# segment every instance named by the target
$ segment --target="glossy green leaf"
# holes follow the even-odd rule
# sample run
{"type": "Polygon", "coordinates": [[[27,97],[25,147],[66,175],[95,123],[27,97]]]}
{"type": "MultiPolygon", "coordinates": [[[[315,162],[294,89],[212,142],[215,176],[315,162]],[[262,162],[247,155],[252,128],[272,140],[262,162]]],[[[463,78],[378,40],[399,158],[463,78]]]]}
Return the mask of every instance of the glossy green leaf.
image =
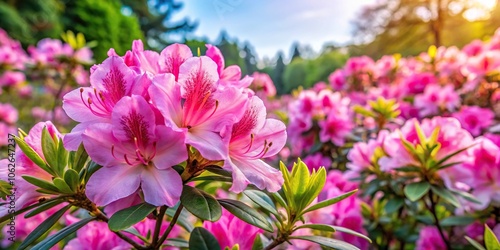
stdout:
{"type": "Polygon", "coordinates": [[[431,186],[428,182],[419,182],[417,183],[411,183],[404,188],[404,192],[406,196],[409,200],[414,202],[418,200],[424,196],[426,194],[427,194],[431,186]]]}
{"type": "Polygon", "coordinates": [[[24,240],[19,247],[20,250],[25,249],[39,238],[54,226],[64,214],[71,206],[70,204],[62,209],[55,213],[45,220],[32,231],[24,240]]]}
{"type": "Polygon", "coordinates": [[[38,166],[48,173],[55,176],[55,172],[48,166],[40,155],[35,151],[23,140],[18,137],[15,137],[17,144],[26,156],[38,166]]]}
{"type": "Polygon", "coordinates": [[[76,192],[80,183],[79,175],[76,171],[72,169],[69,169],[65,171],[64,176],[64,180],[68,185],[72,191],[76,192]]]}
{"type": "Polygon", "coordinates": [[[36,178],[31,176],[23,175],[22,178],[31,184],[32,184],[38,187],[52,191],[57,192],[59,191],[57,187],[54,184],[41,179],[36,178]]]}
{"type": "Polygon", "coordinates": [[[461,206],[460,203],[453,193],[447,189],[443,187],[440,187],[432,185],[431,188],[432,191],[437,195],[442,198],[449,203],[456,207],[460,207],[461,206]]]}
{"type": "Polygon", "coordinates": [[[258,205],[265,210],[277,216],[278,216],[278,212],[274,204],[274,203],[269,196],[265,193],[261,191],[255,190],[247,190],[243,192],[247,197],[258,205]]]}
{"type": "Polygon", "coordinates": [[[322,231],[327,232],[335,232],[335,230],[331,225],[321,224],[304,224],[297,227],[296,227],[294,231],[299,229],[306,228],[310,228],[310,229],[322,231]]]}
{"type": "Polygon", "coordinates": [[[482,245],[473,239],[467,236],[465,236],[465,238],[472,246],[478,250],[486,250],[482,245]]]}
{"type": "Polygon", "coordinates": [[[75,152],[73,161],[72,166],[72,167],[76,172],[80,172],[83,167],[84,167],[86,162],[88,158],[88,155],[82,143],[79,147],[77,151],[75,152]]]}
{"type": "Polygon", "coordinates": [[[332,226],[335,230],[341,232],[353,235],[364,239],[371,243],[372,243],[371,239],[368,237],[360,233],[355,231],[348,228],[337,226],[332,226]]]}
{"type": "Polygon", "coordinates": [[[24,215],[24,218],[29,218],[47,210],[60,204],[66,201],[62,199],[57,199],[59,200],[53,200],[46,202],[38,207],[29,212],[24,215]]]}
{"type": "Polygon", "coordinates": [[[147,216],[153,212],[156,208],[156,206],[146,203],[142,203],[137,205],[121,210],[113,214],[109,220],[108,224],[109,228],[113,231],[117,231],[124,230],[130,227],[143,220],[147,216]]]}
{"type": "Polygon", "coordinates": [[[325,237],[319,236],[290,236],[289,239],[295,239],[308,241],[316,243],[321,245],[322,246],[332,248],[338,250],[359,250],[359,248],[355,247],[355,246],[343,241],[325,237]]]}
{"type": "Polygon", "coordinates": [[[186,185],[184,185],[182,193],[180,199],[182,205],[190,212],[197,217],[203,220],[216,221],[220,218],[222,214],[222,210],[220,205],[215,198],[211,195],[199,189],[186,185]]]}
{"type": "MultiPolygon", "coordinates": [[[[194,227],[190,221],[185,210],[183,210],[183,211],[178,218],[177,223],[175,224],[177,224],[183,228],[188,232],[191,232],[194,228],[194,227]]],[[[171,217],[173,217],[175,214],[176,210],[178,206],[176,206],[167,209],[166,214],[171,217]]]]}
{"type": "Polygon", "coordinates": [[[170,238],[172,239],[167,239],[163,245],[166,246],[168,246],[180,248],[189,248],[189,242],[184,239],[176,238],[170,238]]]}
{"type": "Polygon", "coordinates": [[[196,250],[208,250],[221,249],[221,248],[216,238],[207,230],[201,227],[196,227],[191,233],[189,240],[189,249],[196,250]]]}
{"type": "Polygon", "coordinates": [[[390,199],[386,204],[384,208],[386,212],[386,213],[390,214],[395,212],[399,210],[404,204],[404,199],[400,198],[392,198],[394,199],[390,199]]]}
{"type": "Polygon", "coordinates": [[[452,193],[457,195],[467,200],[468,201],[478,204],[480,204],[482,203],[471,194],[467,192],[463,191],[455,190],[450,190],[452,193]]]}
{"type": "Polygon", "coordinates": [[[498,250],[500,249],[500,245],[499,241],[492,230],[486,225],[485,226],[484,239],[485,245],[487,250],[498,250]]]}
{"type": "Polygon", "coordinates": [[[42,131],[41,144],[43,155],[46,161],[50,167],[52,169],[56,172],[58,176],[62,176],[62,171],[56,167],[58,167],[58,152],[57,145],[52,137],[48,131],[47,127],[45,126],[42,131]]]}
{"type": "Polygon", "coordinates": [[[63,144],[63,140],[59,140],[57,144],[57,168],[60,172],[61,174],[61,178],[64,171],[64,170],[68,164],[68,160],[69,152],[65,149],[63,144]]]}
{"type": "Polygon", "coordinates": [[[62,240],[79,229],[84,226],[91,221],[95,220],[97,218],[89,217],[91,218],[86,218],[72,224],[71,225],[60,230],[56,233],[47,237],[47,238],[36,245],[30,250],[45,250],[49,249],[62,240]]]}
{"type": "Polygon", "coordinates": [[[471,216],[451,216],[440,220],[440,225],[443,226],[465,226],[470,224],[474,222],[475,218],[471,216]]]}
{"type": "Polygon", "coordinates": [[[225,199],[218,199],[219,203],[228,211],[240,219],[250,224],[258,227],[266,231],[270,232],[274,232],[272,225],[270,224],[268,220],[254,209],[244,203],[240,201],[225,199]]]}
{"type": "Polygon", "coordinates": [[[53,180],[54,185],[57,187],[60,192],[67,194],[71,194],[75,193],[64,180],[58,177],[53,180]]]}
{"type": "Polygon", "coordinates": [[[352,195],[358,191],[357,189],[356,189],[349,192],[330,199],[322,201],[311,206],[305,210],[302,214],[305,214],[312,211],[325,207],[332,205],[339,202],[344,199],[352,195]]]}
{"type": "Polygon", "coordinates": [[[263,243],[261,234],[257,234],[257,235],[254,240],[252,247],[252,250],[260,250],[264,249],[264,243],[263,243]]]}
{"type": "Polygon", "coordinates": [[[6,197],[12,193],[11,188],[12,190],[12,187],[9,182],[2,180],[0,180],[0,199],[5,200],[8,198],[6,197]]]}

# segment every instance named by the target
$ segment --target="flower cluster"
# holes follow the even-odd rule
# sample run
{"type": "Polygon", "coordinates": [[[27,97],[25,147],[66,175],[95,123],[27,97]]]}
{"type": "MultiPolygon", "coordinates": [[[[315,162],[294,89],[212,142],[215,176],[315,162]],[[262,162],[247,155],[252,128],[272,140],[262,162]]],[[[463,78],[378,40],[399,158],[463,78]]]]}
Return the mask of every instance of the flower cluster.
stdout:
{"type": "Polygon", "coordinates": [[[135,41],[131,50],[122,57],[110,49],[109,56],[102,64],[92,67],[90,78],[90,87],[82,87],[67,94],[63,101],[63,108],[70,117],[80,123],[63,139],[67,148],[76,150],[81,142],[92,159],[103,167],[90,178],[86,191],[89,198],[98,205],[117,207],[129,206],[134,197],[143,197],[144,201],[157,206],[165,205],[172,206],[178,202],[182,189],[182,178],[172,167],[187,161],[199,165],[187,166],[186,175],[194,176],[203,170],[202,161],[211,162],[232,172],[233,180],[232,192],[242,192],[249,183],[272,192],[279,190],[282,182],[281,173],[260,159],[276,155],[286,142],[285,125],[276,119],[266,119],[266,109],[262,101],[247,88],[252,80],[247,77],[241,79],[240,68],[235,66],[225,67],[223,56],[216,47],[209,45],[205,56],[194,57],[189,47],[179,44],[171,45],[159,53],[144,50],[141,41],[135,41]]]}

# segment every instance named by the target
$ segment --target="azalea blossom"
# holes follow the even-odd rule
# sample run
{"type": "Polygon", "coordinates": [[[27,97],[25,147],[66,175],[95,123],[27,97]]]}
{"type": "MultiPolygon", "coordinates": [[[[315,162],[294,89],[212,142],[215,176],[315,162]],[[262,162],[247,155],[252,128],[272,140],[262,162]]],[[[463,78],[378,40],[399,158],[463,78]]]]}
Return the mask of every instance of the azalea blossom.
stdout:
{"type": "Polygon", "coordinates": [[[174,131],[164,125],[157,125],[153,109],[142,96],[133,95],[132,97],[124,97],[117,103],[113,110],[111,123],[98,123],[90,125],[83,133],[83,141],[85,148],[92,159],[103,167],[92,175],[86,187],[86,195],[99,206],[104,206],[134,193],[140,188],[144,196],[144,201],[157,206],[165,205],[172,206],[176,204],[179,199],[182,188],[182,181],[179,174],[171,167],[186,160],[187,156],[183,133],[174,131]]]}

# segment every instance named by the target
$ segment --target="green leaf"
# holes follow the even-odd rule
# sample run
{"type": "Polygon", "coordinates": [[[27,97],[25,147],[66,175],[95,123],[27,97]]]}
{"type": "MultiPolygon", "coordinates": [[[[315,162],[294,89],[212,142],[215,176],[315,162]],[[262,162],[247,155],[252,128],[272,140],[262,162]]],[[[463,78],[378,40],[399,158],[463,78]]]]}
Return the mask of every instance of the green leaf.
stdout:
{"type": "Polygon", "coordinates": [[[75,193],[64,180],[58,177],[53,180],[54,185],[58,188],[60,192],[67,194],[71,194],[75,193]]]}
{"type": "Polygon", "coordinates": [[[58,153],[57,146],[54,140],[48,131],[47,127],[45,126],[42,131],[41,144],[42,150],[44,157],[51,169],[53,169],[58,176],[62,176],[62,171],[58,167],[58,153]]]}
{"type": "Polygon", "coordinates": [[[64,214],[72,205],[69,205],[55,213],[45,220],[32,231],[21,244],[19,247],[20,250],[25,249],[39,238],[54,226],[64,214]]]}
{"type": "Polygon", "coordinates": [[[88,156],[88,155],[82,143],[79,147],[75,154],[73,162],[72,167],[76,172],[80,172],[83,168],[85,165],[86,160],[87,162],[88,156]]]}
{"type": "Polygon", "coordinates": [[[23,140],[18,137],[15,137],[17,144],[26,156],[38,166],[48,173],[55,176],[55,172],[48,166],[47,165],[41,156],[35,151],[23,140]]]}
{"type": "Polygon", "coordinates": [[[78,172],[72,169],[69,169],[65,171],[64,176],[64,180],[68,185],[72,191],[76,192],[80,183],[80,181],[78,172]]]}
{"type": "Polygon", "coordinates": [[[263,242],[260,234],[257,234],[255,238],[252,246],[252,250],[260,250],[264,249],[264,244],[263,242]]]}
{"type": "Polygon", "coordinates": [[[400,198],[395,198],[388,201],[384,208],[386,212],[386,213],[390,214],[395,212],[401,208],[404,204],[404,199],[400,198]]]}
{"type": "MultiPolygon", "coordinates": [[[[176,225],[177,224],[186,230],[187,232],[191,232],[194,228],[194,227],[187,217],[186,214],[187,213],[181,213],[180,217],[179,215],[176,225]]],[[[166,214],[171,217],[173,217],[175,214],[176,210],[178,206],[174,206],[176,207],[171,207],[167,209],[166,214]]],[[[185,212],[184,210],[183,212],[185,212]]]]}
{"type": "Polygon", "coordinates": [[[33,204],[18,210],[11,214],[10,213],[0,217],[0,223],[2,223],[12,218],[13,217],[18,215],[35,208],[43,205],[53,200],[57,200],[62,198],[59,197],[57,197],[46,201],[33,204]]]}
{"type": "Polygon", "coordinates": [[[486,250],[482,245],[473,239],[467,236],[465,236],[465,239],[474,247],[478,250],[486,250]]]}
{"type": "Polygon", "coordinates": [[[8,195],[9,195],[13,192],[11,192],[12,187],[9,182],[2,180],[0,180],[0,198],[4,200],[6,200],[8,195]]]}
{"type": "Polygon", "coordinates": [[[222,214],[222,210],[220,205],[215,198],[211,195],[203,191],[193,187],[185,185],[182,192],[180,199],[182,205],[190,212],[197,217],[203,220],[216,221],[220,218],[222,214]]]}
{"type": "Polygon", "coordinates": [[[404,188],[404,192],[406,196],[409,200],[414,202],[418,200],[424,196],[429,190],[431,186],[428,182],[420,182],[416,183],[411,183],[404,188]]]}
{"type": "Polygon", "coordinates": [[[32,184],[38,187],[52,191],[57,192],[59,192],[59,190],[54,184],[41,179],[36,178],[31,176],[23,175],[22,178],[31,184],[32,184]]]}
{"type": "Polygon", "coordinates": [[[358,191],[357,189],[356,189],[349,192],[330,199],[317,203],[311,206],[304,211],[301,215],[305,214],[312,211],[325,207],[332,205],[339,202],[344,199],[347,198],[352,195],[358,191]]]}
{"type": "Polygon", "coordinates": [[[323,231],[328,232],[333,232],[337,231],[330,225],[324,224],[304,224],[295,228],[294,231],[300,229],[305,228],[309,228],[315,230],[323,231]]]}
{"type": "Polygon", "coordinates": [[[473,145],[471,145],[462,149],[456,151],[446,156],[436,163],[432,168],[438,168],[443,166],[440,166],[446,162],[446,161],[455,156],[465,151],[471,147],[475,145],[474,143],[473,145]]]}
{"type": "Polygon", "coordinates": [[[63,144],[63,140],[59,140],[57,148],[58,149],[57,156],[57,168],[61,174],[61,178],[65,168],[68,164],[68,160],[69,152],[65,149],[63,144]]]}
{"type": "Polygon", "coordinates": [[[491,229],[485,224],[484,240],[485,244],[487,250],[499,250],[500,248],[500,244],[497,238],[491,229]]]}
{"type": "Polygon", "coordinates": [[[481,204],[481,202],[475,198],[472,194],[469,193],[464,191],[454,190],[449,190],[453,193],[460,196],[468,201],[478,204],[481,204]]]}
{"type": "Polygon", "coordinates": [[[287,206],[287,204],[285,200],[280,193],[281,192],[273,192],[275,193],[270,193],[271,195],[281,206],[286,208],[287,206]]]}
{"type": "Polygon", "coordinates": [[[219,203],[227,210],[232,214],[244,221],[250,224],[258,227],[266,231],[270,232],[274,232],[273,228],[267,219],[252,208],[244,203],[240,201],[225,199],[218,199],[219,203]]]}
{"type": "Polygon", "coordinates": [[[319,195],[323,188],[325,184],[326,180],[326,171],[324,167],[320,167],[318,171],[317,172],[313,170],[313,173],[309,176],[309,181],[306,186],[306,190],[303,195],[299,208],[305,208],[311,204],[317,197],[319,195]]]}
{"type": "Polygon", "coordinates": [[[146,203],[142,203],[137,205],[121,210],[112,215],[108,223],[109,228],[113,231],[117,231],[124,230],[134,225],[142,220],[156,209],[156,206],[146,203]]]}
{"type": "Polygon", "coordinates": [[[265,210],[277,216],[278,216],[278,212],[273,202],[269,196],[265,193],[261,191],[255,190],[247,190],[243,192],[247,197],[265,210]]]}
{"type": "Polygon", "coordinates": [[[199,176],[194,178],[190,180],[190,182],[197,181],[213,181],[228,182],[232,182],[232,178],[230,177],[223,176],[217,175],[206,175],[204,176],[199,176]]]}
{"type": "Polygon", "coordinates": [[[204,170],[206,170],[212,173],[219,175],[228,177],[232,177],[232,173],[226,170],[224,170],[220,167],[216,166],[209,166],[204,168],[204,170]]]}
{"type": "Polygon", "coordinates": [[[221,249],[221,248],[216,238],[207,230],[201,227],[196,227],[191,233],[189,240],[189,249],[198,250],[208,250],[221,249]]]}
{"type": "Polygon", "coordinates": [[[332,226],[335,230],[341,232],[353,235],[364,239],[371,243],[372,243],[371,239],[368,237],[360,233],[355,231],[348,228],[337,226],[332,226]]]}
{"type": "Polygon", "coordinates": [[[440,187],[432,185],[431,188],[434,193],[445,200],[451,204],[456,207],[460,207],[461,206],[459,201],[458,200],[452,192],[445,188],[440,187]]]}
{"type": "Polygon", "coordinates": [[[95,220],[97,218],[89,217],[91,218],[86,218],[79,221],[70,225],[70,226],[66,227],[59,231],[55,234],[47,237],[47,238],[36,245],[32,248],[30,249],[33,250],[44,250],[49,249],[56,244],[62,240],[66,237],[75,232],[79,229],[84,226],[91,221],[95,220]]]}
{"type": "Polygon", "coordinates": [[[451,216],[441,220],[440,223],[441,226],[463,226],[471,224],[473,221],[474,223],[475,218],[471,216],[451,216]]]}
{"type": "Polygon", "coordinates": [[[308,241],[313,242],[325,247],[333,248],[337,250],[358,250],[360,249],[346,242],[339,240],[337,240],[330,238],[319,236],[289,236],[289,239],[296,239],[308,241]]]}
{"type": "Polygon", "coordinates": [[[46,202],[35,209],[24,215],[24,218],[29,218],[34,216],[49,209],[58,205],[66,201],[62,199],[57,199],[59,200],[53,200],[46,202]]]}
{"type": "Polygon", "coordinates": [[[180,248],[189,248],[189,243],[185,239],[175,238],[170,238],[172,239],[167,239],[163,245],[166,246],[168,246],[180,248]]]}
{"type": "Polygon", "coordinates": [[[102,166],[98,164],[93,161],[90,161],[87,165],[86,171],[84,176],[84,183],[87,183],[89,179],[95,172],[101,168],[102,168],[102,166]]]}

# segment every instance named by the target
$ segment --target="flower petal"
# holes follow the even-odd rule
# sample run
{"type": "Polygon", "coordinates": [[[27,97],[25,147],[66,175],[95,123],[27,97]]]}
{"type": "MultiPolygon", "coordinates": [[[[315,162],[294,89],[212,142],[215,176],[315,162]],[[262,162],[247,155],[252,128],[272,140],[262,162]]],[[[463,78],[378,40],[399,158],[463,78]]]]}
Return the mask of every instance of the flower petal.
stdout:
{"type": "Polygon", "coordinates": [[[159,170],[153,167],[146,170],[142,172],[141,179],[141,185],[144,195],[144,200],[148,203],[157,206],[167,205],[168,206],[173,206],[179,201],[182,190],[182,180],[179,174],[172,168],[159,170]]]}
{"type": "Polygon", "coordinates": [[[158,137],[156,148],[156,155],[153,160],[157,169],[166,169],[171,167],[184,161],[188,158],[187,150],[186,146],[184,142],[185,138],[184,132],[180,132],[174,131],[172,129],[165,126],[156,126],[156,133],[158,137]]]}
{"type": "Polygon", "coordinates": [[[243,160],[232,158],[230,160],[226,160],[226,163],[224,167],[228,167],[232,169],[233,173],[233,184],[229,191],[238,193],[243,191],[249,183],[254,184],[257,188],[262,189],[266,189],[270,192],[275,192],[279,190],[284,182],[282,174],[279,170],[272,167],[266,163],[261,160],[243,160]]]}
{"type": "Polygon", "coordinates": [[[141,179],[141,173],[144,168],[124,164],[111,167],[104,167],[95,172],[90,178],[86,188],[86,194],[92,202],[99,206],[104,206],[120,199],[128,196],[136,192],[139,187],[141,179]]]}
{"type": "Polygon", "coordinates": [[[189,58],[193,56],[190,48],[183,44],[177,44],[177,43],[169,46],[164,49],[160,54],[159,59],[160,71],[163,73],[172,73],[175,77],[176,81],[179,76],[179,69],[181,65],[189,58]]]}
{"type": "Polygon", "coordinates": [[[148,91],[154,106],[159,110],[165,119],[166,125],[175,129],[181,127],[182,111],[181,102],[180,87],[175,81],[175,77],[171,74],[161,74],[153,77],[153,83],[150,87],[148,91]]]}

